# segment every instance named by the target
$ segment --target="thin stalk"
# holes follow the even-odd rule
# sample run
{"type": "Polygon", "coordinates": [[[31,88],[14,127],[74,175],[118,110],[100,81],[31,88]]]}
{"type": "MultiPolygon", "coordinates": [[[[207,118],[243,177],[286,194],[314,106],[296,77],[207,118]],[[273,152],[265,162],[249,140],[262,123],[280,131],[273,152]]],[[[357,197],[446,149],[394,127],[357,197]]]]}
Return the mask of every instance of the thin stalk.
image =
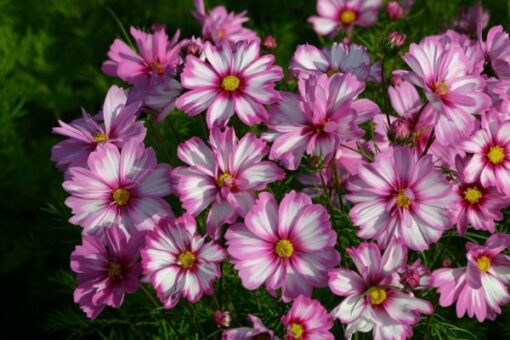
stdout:
{"type": "Polygon", "coordinates": [[[386,81],[385,76],[385,67],[386,55],[384,55],[381,62],[381,93],[384,101],[385,109],[385,113],[387,121],[388,127],[392,126],[391,125],[390,116],[389,114],[390,110],[390,106],[388,97],[386,81]]]}
{"type": "Polygon", "coordinates": [[[162,149],[168,161],[172,167],[176,167],[176,164],[173,160],[170,153],[159,132],[152,120],[150,120],[150,122],[152,129],[153,130],[156,142],[158,145],[158,147],[162,149]]]}

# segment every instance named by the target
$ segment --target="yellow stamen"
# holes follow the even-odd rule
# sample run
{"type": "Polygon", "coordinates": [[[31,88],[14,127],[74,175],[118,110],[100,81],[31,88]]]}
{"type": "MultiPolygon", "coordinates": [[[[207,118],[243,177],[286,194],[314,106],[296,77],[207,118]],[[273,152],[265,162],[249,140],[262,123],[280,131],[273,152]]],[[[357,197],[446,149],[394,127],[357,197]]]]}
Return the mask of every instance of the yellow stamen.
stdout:
{"type": "Polygon", "coordinates": [[[297,323],[292,323],[290,329],[291,332],[293,336],[293,339],[301,339],[303,335],[304,331],[304,330],[303,326],[297,323]]]}
{"type": "Polygon", "coordinates": [[[194,254],[192,252],[188,251],[184,251],[178,255],[178,263],[180,264],[182,268],[187,269],[191,268],[194,264],[196,260],[196,258],[194,254]]]}
{"type": "Polygon", "coordinates": [[[221,39],[225,36],[225,32],[224,30],[220,30],[219,29],[218,34],[219,39],[221,39]]]}
{"type": "Polygon", "coordinates": [[[332,75],[336,74],[341,72],[335,69],[331,69],[326,72],[326,73],[328,76],[329,77],[334,76],[332,75]]]}
{"type": "Polygon", "coordinates": [[[446,83],[442,82],[435,82],[434,85],[435,93],[439,96],[443,96],[447,94],[446,90],[448,89],[448,85],[446,83]]]}
{"type": "Polygon", "coordinates": [[[483,273],[484,273],[488,271],[491,265],[490,259],[487,256],[483,255],[477,259],[477,263],[479,270],[483,273]]]}
{"type": "Polygon", "coordinates": [[[475,186],[468,188],[464,191],[464,199],[470,203],[470,204],[474,204],[478,203],[483,196],[482,192],[475,186]]]}
{"type": "Polygon", "coordinates": [[[409,208],[409,207],[411,203],[411,199],[403,193],[405,191],[401,189],[401,190],[398,191],[396,201],[397,206],[401,208],[409,208]]]}
{"type": "Polygon", "coordinates": [[[231,175],[228,173],[223,173],[218,177],[217,182],[218,186],[223,187],[231,187],[232,185],[232,175],[231,175]]]}
{"type": "Polygon", "coordinates": [[[505,159],[505,153],[503,148],[499,146],[491,146],[487,154],[487,157],[489,161],[493,164],[498,164],[502,163],[505,159]]]}
{"type": "Polygon", "coordinates": [[[387,298],[387,294],[385,290],[383,288],[375,287],[369,291],[370,301],[371,305],[379,305],[383,303],[386,299],[387,298]]]}
{"type": "Polygon", "coordinates": [[[157,60],[156,61],[152,63],[152,67],[155,72],[156,70],[157,75],[161,76],[162,75],[164,74],[165,70],[163,66],[160,62],[161,61],[157,60]]]}
{"type": "Polygon", "coordinates": [[[237,76],[233,75],[229,75],[222,79],[221,86],[224,90],[232,92],[238,89],[240,85],[240,80],[237,76]]]}
{"type": "Polygon", "coordinates": [[[122,276],[122,266],[117,262],[111,262],[109,267],[108,270],[108,277],[111,278],[118,278],[122,276]]]}
{"type": "Polygon", "coordinates": [[[288,258],[293,255],[294,249],[294,248],[292,244],[289,240],[283,239],[284,240],[279,240],[276,244],[274,249],[276,254],[280,257],[288,258]]]}
{"type": "Polygon", "coordinates": [[[356,20],[357,16],[355,12],[349,9],[345,9],[347,10],[342,11],[340,15],[340,21],[345,25],[349,25],[351,24],[356,20]]]}
{"type": "Polygon", "coordinates": [[[97,131],[94,136],[94,140],[96,143],[100,143],[104,142],[108,140],[108,138],[103,132],[99,131],[97,131]]]}
{"type": "Polygon", "coordinates": [[[113,192],[112,197],[116,204],[120,206],[124,206],[129,202],[130,196],[130,192],[127,190],[123,188],[118,188],[113,192]]]}

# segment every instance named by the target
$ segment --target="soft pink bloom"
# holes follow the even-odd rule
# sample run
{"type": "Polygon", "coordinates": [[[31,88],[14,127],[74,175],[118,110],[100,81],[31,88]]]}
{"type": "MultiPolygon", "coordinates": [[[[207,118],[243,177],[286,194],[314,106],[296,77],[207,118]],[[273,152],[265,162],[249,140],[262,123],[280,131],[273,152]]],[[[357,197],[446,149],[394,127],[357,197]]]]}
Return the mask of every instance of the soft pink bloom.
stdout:
{"type": "Polygon", "coordinates": [[[128,92],[116,86],[112,86],[109,90],[104,101],[103,108],[99,115],[92,117],[83,110],[83,118],[75,120],[69,124],[59,121],[60,126],[53,128],[53,132],[68,138],[52,147],[52,154],[51,159],[55,162],[61,171],[65,171],[71,167],[86,167],[88,157],[96,148],[100,144],[107,144],[111,143],[121,148],[129,139],[133,139],[139,143],[143,142],[146,132],[143,122],[136,121],[136,115],[140,109],[141,103],[136,101],[126,106],[128,92]]]}
{"type": "Polygon", "coordinates": [[[228,251],[232,258],[232,262],[238,271],[244,287],[250,290],[258,289],[264,282],[270,293],[274,294],[276,289],[281,289],[282,297],[285,303],[301,295],[310,296],[314,287],[327,287],[327,272],[337,265],[340,257],[334,248],[336,241],[336,234],[331,228],[328,213],[322,205],[312,204],[311,199],[305,194],[292,191],[283,198],[279,208],[273,195],[265,192],[261,193],[258,199],[245,218],[244,223],[231,226],[225,236],[228,246],[228,251]]]}
{"type": "Polygon", "coordinates": [[[190,215],[186,214],[176,220],[161,224],[156,228],[148,233],[145,239],[146,245],[141,254],[144,273],[151,282],[165,308],[173,308],[179,301],[182,296],[192,303],[196,303],[204,294],[212,295],[214,287],[214,280],[222,276],[219,265],[226,257],[226,251],[214,242],[205,242],[205,238],[198,234],[196,220],[190,215]]]}
{"type": "Polygon", "coordinates": [[[324,74],[318,77],[312,75],[307,79],[300,79],[299,84],[300,97],[295,94],[287,92],[282,92],[282,100],[275,105],[271,107],[269,120],[267,124],[270,130],[262,136],[267,140],[273,141],[270,155],[270,159],[279,161],[289,170],[296,170],[305,153],[312,156],[319,156],[327,158],[333,155],[341,142],[363,136],[363,132],[358,125],[371,119],[379,110],[378,106],[371,100],[356,98],[364,89],[366,85],[351,74],[336,74],[329,78],[324,74]]]}
{"type": "Polygon", "coordinates": [[[230,327],[231,321],[231,316],[229,311],[225,311],[223,312],[219,310],[215,310],[217,311],[214,311],[213,316],[215,324],[219,327],[230,327]]]}
{"type": "Polygon", "coordinates": [[[63,183],[63,188],[72,196],[66,199],[65,204],[72,209],[71,223],[81,225],[84,229],[84,233],[93,233],[100,229],[109,227],[114,224],[120,224],[129,231],[152,229],[157,221],[165,217],[174,217],[171,208],[163,198],[171,193],[169,177],[171,168],[166,164],[158,164],[153,148],[147,148],[133,140],[129,140],[120,151],[114,144],[102,144],[88,157],[88,169],[77,167],[69,168],[69,179],[63,183]]]}
{"type": "Polygon", "coordinates": [[[393,243],[386,250],[382,256],[378,247],[372,243],[363,243],[355,248],[347,248],[347,253],[353,261],[359,273],[345,269],[336,269],[330,272],[329,287],[335,294],[346,298],[331,313],[333,317],[337,318],[343,323],[348,325],[345,332],[346,339],[351,339],[353,333],[373,331],[373,339],[377,340],[396,339],[404,339],[413,335],[412,326],[420,320],[420,314],[432,314],[433,309],[430,302],[415,297],[410,293],[405,293],[402,288],[397,270],[402,268],[405,263],[407,255],[406,249],[401,243],[393,243]]]}
{"type": "Polygon", "coordinates": [[[323,340],[334,339],[334,335],[328,331],[333,327],[333,320],[324,307],[317,300],[313,300],[305,296],[301,295],[295,299],[289,312],[284,316],[282,316],[282,322],[286,330],[286,340],[292,340],[296,339],[303,340],[314,340],[319,339],[323,340]]]}
{"type": "Polygon", "coordinates": [[[452,210],[453,216],[453,221],[457,224],[457,229],[460,235],[464,235],[467,229],[470,224],[475,230],[486,230],[492,233],[495,233],[495,221],[501,220],[503,216],[500,210],[506,207],[510,202],[495,187],[483,186],[479,180],[471,181],[466,181],[464,177],[465,166],[468,160],[459,158],[456,161],[457,165],[456,168],[457,180],[454,186],[454,192],[458,195],[452,210]]]}
{"type": "Polygon", "coordinates": [[[398,1],[391,1],[387,4],[386,11],[388,16],[390,20],[397,20],[401,18],[404,14],[404,9],[400,4],[398,1]]]}
{"type": "Polygon", "coordinates": [[[351,73],[357,77],[360,81],[367,81],[370,75],[370,56],[366,48],[362,46],[354,44],[333,43],[332,47],[325,47],[321,50],[314,46],[307,44],[298,46],[289,65],[289,69],[295,77],[307,78],[311,75],[315,75],[319,76],[325,73],[329,76],[338,73],[351,73]]]}
{"type": "Polygon", "coordinates": [[[278,336],[275,336],[273,331],[264,326],[261,320],[257,317],[253,315],[249,314],[248,318],[252,323],[254,327],[243,327],[231,329],[223,332],[222,336],[222,340],[243,340],[250,339],[273,340],[279,340],[278,336]]]}
{"type": "Polygon", "coordinates": [[[493,320],[501,313],[501,306],[510,302],[510,296],[508,292],[508,287],[510,283],[510,257],[501,253],[510,246],[510,235],[497,233],[488,238],[484,246],[479,245],[468,242],[466,245],[468,262],[467,267],[457,268],[442,268],[433,272],[433,285],[437,288],[440,295],[439,304],[445,308],[457,302],[456,307],[457,317],[462,318],[466,313],[472,318],[475,314],[480,323],[486,319],[493,320]]]}
{"type": "Polygon", "coordinates": [[[467,182],[472,182],[479,181],[483,187],[495,186],[501,192],[510,195],[510,120],[504,120],[500,117],[494,114],[487,114],[482,116],[482,128],[475,133],[472,137],[461,145],[463,150],[473,154],[464,170],[464,177],[467,182]]]}
{"type": "Polygon", "coordinates": [[[409,52],[402,57],[412,70],[407,76],[410,81],[423,89],[428,100],[436,112],[435,123],[435,133],[438,143],[445,145],[450,145],[467,138],[474,129],[476,118],[472,115],[484,112],[490,104],[490,99],[483,91],[485,82],[481,76],[473,72],[473,65],[466,55],[463,48],[459,44],[440,37],[430,37],[423,40],[419,45],[411,44],[409,52]]]}
{"type": "Polygon", "coordinates": [[[428,288],[432,286],[432,278],[430,270],[426,266],[422,265],[419,259],[414,262],[414,263],[406,265],[400,272],[401,278],[401,284],[410,289],[415,290],[422,290],[428,288]]]}
{"type": "Polygon", "coordinates": [[[211,147],[207,146],[201,139],[194,137],[183,143],[178,148],[178,157],[189,166],[175,168],[172,173],[174,187],[179,196],[184,208],[191,214],[195,216],[211,205],[207,220],[207,231],[210,236],[217,237],[219,229],[223,224],[235,222],[238,215],[244,216],[254,203],[256,196],[255,191],[264,190],[269,183],[283,179],[285,175],[283,171],[270,161],[261,161],[268,152],[267,144],[249,132],[239,142],[233,129],[229,127],[223,132],[216,128],[211,131],[210,142],[211,147]]]}
{"type": "Polygon", "coordinates": [[[334,35],[341,30],[350,30],[355,26],[367,27],[371,26],[377,21],[379,9],[382,4],[382,0],[317,0],[317,4],[316,8],[319,15],[311,17],[307,20],[312,23],[317,34],[322,35],[334,35]]]}
{"type": "Polygon", "coordinates": [[[499,80],[510,80],[510,39],[508,33],[504,31],[503,27],[501,25],[490,28],[488,32],[485,44],[482,39],[481,28],[479,28],[479,38],[480,44],[493,71],[499,80]]]}
{"type": "Polygon", "coordinates": [[[253,31],[244,27],[242,25],[250,19],[246,15],[246,11],[237,14],[233,12],[228,13],[226,8],[223,6],[216,6],[206,14],[204,0],[193,0],[196,10],[192,13],[202,26],[202,36],[206,39],[212,40],[217,46],[225,42],[234,43],[241,41],[248,41],[259,40],[255,31],[253,31]]]}
{"type": "Polygon", "coordinates": [[[131,236],[122,228],[117,225],[105,230],[104,234],[97,236],[83,235],[82,244],[77,246],[71,255],[71,268],[77,275],[78,286],[74,292],[74,300],[87,315],[91,319],[96,318],[105,306],[119,308],[122,304],[126,293],[134,293],[140,285],[140,277],[142,273],[142,267],[138,260],[140,247],[143,243],[143,233],[138,232],[131,236]]]}
{"type": "Polygon", "coordinates": [[[364,239],[376,239],[379,245],[384,249],[393,239],[400,239],[411,249],[420,251],[428,249],[430,244],[438,241],[444,230],[449,229],[451,225],[448,209],[451,205],[454,198],[452,187],[446,180],[441,171],[435,168],[430,155],[419,158],[412,149],[400,147],[391,147],[387,150],[376,154],[374,163],[358,167],[358,178],[351,180],[347,185],[351,193],[345,197],[354,203],[349,215],[355,225],[361,227],[357,235],[364,239]]]}
{"type": "Polygon", "coordinates": [[[235,112],[247,126],[264,122],[267,118],[267,112],[263,105],[272,104],[281,97],[274,88],[275,82],[281,80],[283,76],[281,67],[273,65],[275,56],[269,55],[260,56],[260,45],[259,41],[241,42],[233,46],[226,44],[216,47],[206,41],[203,52],[207,61],[200,60],[192,55],[187,55],[185,66],[181,76],[181,82],[184,88],[191,90],[177,99],[177,107],[181,110],[192,116],[207,110],[207,123],[210,128],[214,126],[224,127],[235,112]]]}

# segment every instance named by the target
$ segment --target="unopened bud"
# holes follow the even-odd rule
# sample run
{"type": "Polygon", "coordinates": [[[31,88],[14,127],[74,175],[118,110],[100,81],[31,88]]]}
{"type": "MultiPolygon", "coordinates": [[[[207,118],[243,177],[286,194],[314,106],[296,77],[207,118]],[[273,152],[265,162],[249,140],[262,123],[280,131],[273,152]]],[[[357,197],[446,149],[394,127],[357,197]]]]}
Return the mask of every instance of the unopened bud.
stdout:
{"type": "Polygon", "coordinates": [[[269,50],[273,50],[276,49],[277,45],[276,40],[272,35],[266,35],[263,42],[264,47],[269,50]]]}
{"type": "Polygon", "coordinates": [[[400,49],[405,43],[406,41],[406,35],[403,34],[398,32],[391,32],[386,38],[386,43],[388,48],[394,50],[400,49]]]}
{"type": "Polygon", "coordinates": [[[391,77],[390,81],[392,86],[395,87],[399,86],[403,81],[403,79],[400,75],[394,74],[391,77]]]}
{"type": "Polygon", "coordinates": [[[404,14],[404,10],[400,4],[396,1],[390,1],[387,6],[386,10],[388,16],[390,20],[396,20],[400,19],[403,15],[404,14]]]}
{"type": "Polygon", "coordinates": [[[218,327],[229,327],[231,323],[231,317],[229,312],[228,311],[222,312],[218,310],[216,310],[213,315],[214,321],[218,327]]]}

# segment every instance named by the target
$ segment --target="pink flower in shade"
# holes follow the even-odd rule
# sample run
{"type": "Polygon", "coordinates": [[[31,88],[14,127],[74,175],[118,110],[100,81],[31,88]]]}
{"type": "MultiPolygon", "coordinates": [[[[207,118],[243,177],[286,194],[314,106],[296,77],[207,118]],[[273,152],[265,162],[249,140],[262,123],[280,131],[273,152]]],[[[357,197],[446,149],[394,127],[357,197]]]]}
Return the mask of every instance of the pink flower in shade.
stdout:
{"type": "Polygon", "coordinates": [[[339,263],[339,255],[334,248],[336,241],[336,234],[331,228],[328,213],[322,205],[312,204],[311,199],[305,194],[292,191],[283,198],[279,208],[273,195],[265,192],[261,193],[258,199],[246,216],[243,224],[237,224],[230,227],[227,231],[225,236],[228,246],[228,251],[232,258],[232,262],[238,271],[244,287],[250,290],[256,289],[265,283],[271,293],[281,288],[283,301],[287,302],[301,295],[311,296],[313,287],[326,287],[328,271],[339,263]]]}
{"type": "Polygon", "coordinates": [[[487,87],[486,89],[492,100],[492,109],[496,111],[502,115],[510,117],[510,81],[501,81],[495,78],[489,78],[486,83],[487,87]]]}
{"type": "Polygon", "coordinates": [[[267,112],[263,105],[273,103],[281,97],[274,88],[275,82],[281,80],[283,76],[281,67],[273,65],[275,56],[269,55],[260,56],[260,44],[257,40],[249,42],[241,42],[233,46],[226,44],[216,47],[206,41],[203,52],[206,57],[206,62],[191,55],[187,56],[185,66],[181,78],[181,82],[184,88],[191,90],[177,99],[177,107],[189,115],[193,116],[207,110],[207,123],[210,128],[214,126],[225,127],[234,111],[245,124],[250,125],[261,123],[267,119],[267,112]]]}
{"type": "MultiPolygon", "coordinates": [[[[182,92],[182,85],[176,80],[169,77],[154,85],[148,90],[142,90],[140,95],[144,96],[144,104],[150,109],[158,111],[154,119],[156,123],[162,122],[175,108],[176,104],[176,100],[182,92]]],[[[134,87],[133,92],[137,91],[138,87],[134,87]]]]}
{"type": "Polygon", "coordinates": [[[370,56],[365,47],[354,44],[333,43],[330,48],[326,47],[320,50],[314,46],[306,44],[298,46],[290,63],[289,67],[292,73],[295,77],[306,78],[312,75],[320,75],[325,73],[329,76],[338,73],[353,73],[360,81],[367,81],[370,75],[370,56]]]}
{"type": "Polygon", "coordinates": [[[507,288],[510,283],[510,257],[501,253],[510,246],[510,235],[497,233],[488,238],[484,246],[479,245],[468,242],[466,245],[468,262],[467,267],[457,268],[442,268],[433,272],[433,285],[437,288],[440,295],[439,304],[445,308],[456,302],[457,317],[462,318],[467,311],[469,318],[475,316],[482,323],[485,319],[494,320],[501,311],[500,306],[510,302],[510,295],[507,288]]]}
{"type": "Polygon", "coordinates": [[[419,45],[411,44],[409,52],[403,56],[404,61],[409,65],[412,71],[407,76],[410,81],[423,89],[428,100],[436,112],[435,125],[435,133],[438,143],[445,145],[450,145],[467,138],[474,129],[476,118],[472,115],[484,112],[490,104],[490,99],[483,91],[485,83],[482,77],[475,73],[469,73],[473,71],[467,66],[471,63],[461,46],[453,42],[444,43],[437,37],[431,37],[423,40],[419,45]]]}
{"type": "Polygon", "coordinates": [[[52,129],[55,133],[69,138],[53,146],[52,151],[52,161],[56,162],[58,168],[64,172],[71,167],[86,167],[89,154],[94,151],[99,144],[107,144],[111,143],[121,148],[129,139],[133,139],[140,143],[145,139],[146,129],[142,122],[136,121],[136,115],[141,106],[141,102],[134,102],[126,106],[128,92],[116,86],[112,86],[107,93],[103,106],[103,110],[99,115],[92,117],[83,110],[83,118],[75,120],[69,124],[59,121],[60,126],[52,129]]]}
{"type": "Polygon", "coordinates": [[[459,16],[455,23],[455,29],[462,32],[471,34],[477,32],[479,25],[482,31],[487,25],[489,21],[490,17],[490,13],[484,10],[480,3],[469,6],[468,8],[464,8],[460,11],[459,16]]]}
{"type": "Polygon", "coordinates": [[[421,158],[416,155],[411,148],[391,147],[387,150],[376,154],[374,163],[358,167],[358,178],[351,180],[347,185],[351,193],[345,197],[355,204],[349,214],[354,224],[361,228],[357,235],[364,239],[376,239],[379,245],[384,249],[393,239],[401,239],[405,245],[414,250],[420,251],[428,249],[429,244],[436,242],[441,236],[443,231],[452,227],[448,211],[452,204],[455,197],[451,186],[440,171],[434,167],[431,156],[427,155],[421,158]]]}
{"type": "Polygon", "coordinates": [[[214,242],[205,242],[205,237],[200,236],[197,232],[196,220],[190,215],[186,214],[176,220],[162,224],[148,233],[145,239],[146,245],[141,254],[144,273],[155,288],[158,296],[166,308],[173,308],[179,301],[182,296],[192,303],[196,303],[204,294],[211,295],[214,288],[214,280],[221,276],[219,265],[226,257],[226,251],[214,242]]]}
{"type": "Polygon", "coordinates": [[[253,315],[249,314],[248,318],[252,323],[254,327],[243,327],[231,329],[223,332],[222,336],[222,340],[243,340],[250,339],[254,340],[258,339],[265,340],[279,340],[278,336],[275,336],[273,331],[264,326],[261,320],[257,317],[253,315]]]}
{"type": "Polygon", "coordinates": [[[510,120],[505,120],[492,113],[482,116],[482,128],[475,133],[471,138],[463,143],[461,147],[465,152],[473,153],[473,155],[467,164],[464,170],[464,177],[467,182],[474,182],[479,181],[483,187],[495,186],[501,192],[510,195],[510,120]]]}
{"type": "Polygon", "coordinates": [[[476,230],[486,230],[492,233],[495,233],[495,221],[501,220],[503,216],[500,210],[506,207],[509,202],[495,187],[483,186],[478,180],[471,182],[465,182],[464,173],[465,166],[468,160],[458,157],[456,161],[456,165],[457,182],[454,186],[454,191],[457,195],[456,204],[453,208],[453,220],[457,225],[457,229],[460,235],[464,235],[469,224],[476,230]]]}
{"type": "Polygon", "coordinates": [[[169,176],[171,168],[166,164],[158,164],[153,149],[145,147],[136,141],[131,140],[123,146],[121,151],[115,146],[111,144],[100,145],[95,152],[91,153],[88,159],[88,169],[76,167],[69,169],[69,179],[63,183],[63,188],[72,196],[66,199],[65,204],[72,209],[73,216],[69,222],[82,226],[87,234],[115,224],[120,224],[129,231],[152,229],[161,218],[173,217],[173,212],[163,197],[171,194],[169,176]]]}
{"type": "Polygon", "coordinates": [[[409,289],[416,290],[422,290],[428,288],[432,286],[432,278],[430,270],[426,266],[422,265],[420,260],[416,260],[414,263],[406,265],[400,272],[401,280],[402,285],[409,289]]]}
{"type": "Polygon", "coordinates": [[[140,284],[140,277],[142,273],[142,267],[138,260],[140,247],[143,243],[143,233],[137,232],[131,236],[125,232],[123,228],[117,225],[105,230],[102,236],[83,235],[82,244],[75,248],[71,255],[71,268],[77,275],[78,286],[74,292],[74,300],[91,319],[95,319],[106,306],[118,308],[122,305],[125,294],[135,292],[140,284]]]}
{"type": "Polygon", "coordinates": [[[367,27],[371,26],[377,21],[379,9],[382,4],[382,0],[317,0],[317,11],[319,16],[312,16],[307,20],[312,23],[317,34],[322,35],[333,35],[342,30],[350,30],[355,26],[367,27]]]}
{"type": "Polygon", "coordinates": [[[508,33],[504,31],[503,26],[500,25],[490,28],[487,34],[487,38],[484,44],[480,26],[478,29],[478,33],[480,45],[484,52],[487,60],[490,64],[493,71],[499,80],[510,80],[510,39],[508,33]]]}
{"type": "Polygon", "coordinates": [[[250,19],[246,15],[246,11],[237,14],[233,12],[228,13],[224,6],[216,6],[206,14],[204,0],[194,0],[196,10],[192,13],[202,26],[202,36],[206,39],[212,40],[216,45],[220,45],[225,42],[234,43],[241,41],[250,41],[259,40],[256,33],[253,31],[244,27],[242,25],[250,19]]]}
{"type": "Polygon", "coordinates": [[[386,250],[382,256],[378,247],[372,243],[363,243],[355,248],[347,248],[347,253],[353,261],[359,273],[345,269],[335,269],[329,273],[329,288],[337,295],[347,297],[330,313],[333,317],[337,318],[343,323],[348,325],[345,332],[346,339],[351,339],[353,333],[373,331],[373,339],[377,340],[396,339],[404,339],[413,335],[412,326],[420,320],[420,314],[432,314],[433,309],[430,302],[417,298],[411,294],[403,292],[397,270],[403,267],[406,260],[406,248],[401,243],[392,243],[386,250]]]}
{"type": "Polygon", "coordinates": [[[282,100],[270,108],[270,116],[268,122],[269,131],[262,137],[273,142],[270,154],[270,159],[280,161],[288,170],[296,170],[305,153],[313,156],[317,155],[326,158],[332,156],[341,142],[363,136],[363,132],[358,125],[371,119],[379,110],[378,106],[370,100],[356,98],[364,89],[365,85],[354,76],[350,74],[336,74],[329,78],[324,74],[318,77],[312,75],[307,79],[300,79],[299,84],[300,97],[292,93],[282,92],[282,100]]]}
{"type": "Polygon", "coordinates": [[[211,149],[200,138],[193,137],[178,147],[178,157],[189,166],[175,168],[172,173],[175,190],[179,196],[184,208],[191,214],[195,216],[211,205],[207,220],[207,231],[210,236],[217,237],[219,229],[224,223],[234,223],[238,215],[244,216],[255,202],[256,195],[255,191],[264,190],[269,183],[282,179],[286,176],[283,171],[270,161],[261,161],[268,154],[268,148],[265,143],[249,132],[239,142],[232,128],[228,128],[223,132],[216,128],[211,131],[210,141],[211,149]]]}
{"type": "Polygon", "coordinates": [[[333,320],[326,310],[317,300],[313,300],[305,296],[301,295],[295,299],[291,308],[287,314],[282,317],[282,322],[286,330],[286,340],[292,340],[296,339],[303,340],[312,340],[319,339],[323,340],[334,339],[334,335],[328,331],[333,327],[333,320]]]}

